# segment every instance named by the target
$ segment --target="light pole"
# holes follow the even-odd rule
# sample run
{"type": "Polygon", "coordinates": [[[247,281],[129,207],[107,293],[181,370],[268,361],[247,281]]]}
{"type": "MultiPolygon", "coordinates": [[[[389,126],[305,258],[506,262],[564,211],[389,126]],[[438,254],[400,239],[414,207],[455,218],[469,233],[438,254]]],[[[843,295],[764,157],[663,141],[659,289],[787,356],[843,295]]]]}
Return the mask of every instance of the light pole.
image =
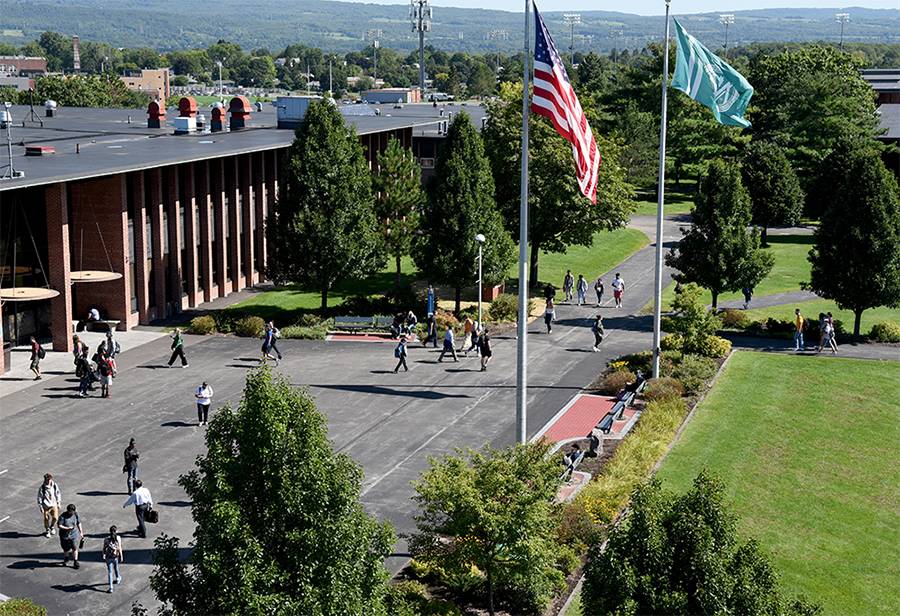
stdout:
{"type": "Polygon", "coordinates": [[[425,67],[424,44],[424,34],[431,31],[432,23],[432,8],[429,4],[429,0],[410,0],[410,7],[409,16],[413,33],[418,31],[419,39],[419,84],[421,93],[424,97],[425,89],[425,67]]]}
{"type": "Polygon", "coordinates": [[[839,46],[840,50],[843,50],[843,45],[844,25],[850,21],[850,13],[836,13],[835,18],[836,22],[840,24],[840,42],[839,46]]]}
{"type": "Polygon", "coordinates": [[[725,32],[724,47],[724,51],[723,55],[727,58],[728,41],[728,34],[729,26],[733,24],[735,20],[735,16],[732,14],[723,14],[719,16],[720,23],[724,26],[725,32]]]}
{"type": "Polygon", "coordinates": [[[614,63],[618,68],[618,39],[624,38],[624,28],[617,28],[610,31],[610,37],[613,41],[613,55],[614,63]]]}
{"type": "MultiPolygon", "coordinates": [[[[372,42],[373,50],[373,81],[377,83],[377,50],[379,46],[379,40],[383,34],[383,29],[371,29],[367,31],[367,39],[372,42]]],[[[373,83],[373,88],[377,85],[373,83]]]]}
{"type": "MultiPolygon", "coordinates": [[[[488,40],[508,40],[508,30],[504,29],[495,29],[488,32],[488,40]]],[[[500,76],[501,68],[501,53],[498,45],[497,54],[497,73],[498,81],[500,76]]]]}
{"type": "Polygon", "coordinates": [[[219,80],[218,78],[219,86],[219,98],[222,99],[223,97],[222,74],[222,64],[223,64],[221,60],[217,60],[215,64],[218,68],[218,72],[219,80]]]}
{"type": "Polygon", "coordinates": [[[482,289],[482,267],[483,255],[482,251],[483,245],[486,240],[485,236],[482,234],[476,234],[475,239],[478,244],[478,320],[479,326],[483,326],[482,315],[482,298],[483,294],[482,289]]]}
{"type": "Polygon", "coordinates": [[[563,17],[566,24],[570,26],[570,49],[571,61],[573,65],[575,64],[574,57],[574,42],[575,38],[574,31],[576,25],[581,23],[581,15],[576,13],[566,13],[563,17]]]}

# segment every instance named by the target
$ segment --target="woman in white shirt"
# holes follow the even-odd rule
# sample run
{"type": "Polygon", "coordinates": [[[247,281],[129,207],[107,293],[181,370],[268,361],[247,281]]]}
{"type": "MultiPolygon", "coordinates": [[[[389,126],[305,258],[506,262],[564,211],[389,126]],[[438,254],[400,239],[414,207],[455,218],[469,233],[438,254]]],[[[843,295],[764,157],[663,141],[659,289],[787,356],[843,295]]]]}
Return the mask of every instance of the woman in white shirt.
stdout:
{"type": "Polygon", "coordinates": [[[196,389],[195,396],[197,405],[198,421],[199,425],[208,425],[208,420],[209,408],[211,403],[211,399],[214,393],[212,388],[205,380],[201,386],[196,389]]]}

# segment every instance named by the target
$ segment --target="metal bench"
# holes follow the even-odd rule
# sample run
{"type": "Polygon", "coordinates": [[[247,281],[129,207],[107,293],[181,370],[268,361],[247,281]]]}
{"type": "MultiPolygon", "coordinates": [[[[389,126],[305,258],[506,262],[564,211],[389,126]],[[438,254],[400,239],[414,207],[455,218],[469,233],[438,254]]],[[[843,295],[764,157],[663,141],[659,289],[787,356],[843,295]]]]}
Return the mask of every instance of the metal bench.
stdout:
{"type": "Polygon", "coordinates": [[[351,331],[358,331],[373,328],[373,317],[349,316],[338,316],[334,318],[334,325],[336,330],[351,331]]]}
{"type": "Polygon", "coordinates": [[[560,480],[568,480],[583,460],[585,456],[585,451],[579,449],[577,453],[572,459],[568,456],[563,460],[567,460],[565,469],[560,476],[560,480]]]}
{"type": "Polygon", "coordinates": [[[375,316],[373,320],[373,328],[379,330],[390,330],[394,322],[394,317],[386,316],[375,316]]]}
{"type": "Polygon", "coordinates": [[[615,414],[611,411],[605,415],[597,425],[597,429],[598,429],[605,434],[609,434],[611,430],[615,418],[615,414]]]}

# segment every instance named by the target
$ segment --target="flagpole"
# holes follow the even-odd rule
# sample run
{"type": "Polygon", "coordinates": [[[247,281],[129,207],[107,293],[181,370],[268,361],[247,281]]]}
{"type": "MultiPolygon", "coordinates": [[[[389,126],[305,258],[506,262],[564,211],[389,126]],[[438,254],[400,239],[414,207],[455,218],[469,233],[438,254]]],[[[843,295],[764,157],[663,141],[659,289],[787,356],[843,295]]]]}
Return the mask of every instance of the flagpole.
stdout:
{"type": "Polygon", "coordinates": [[[524,444],[527,439],[527,330],[528,308],[528,193],[529,186],[528,173],[529,120],[530,46],[530,18],[532,10],[532,0],[525,0],[525,14],[523,76],[521,163],[519,252],[519,279],[517,336],[516,425],[516,442],[524,444]]]}
{"type": "Polygon", "coordinates": [[[663,257],[664,184],[665,178],[665,161],[666,139],[668,69],[669,47],[669,16],[670,0],[666,0],[665,23],[665,35],[663,53],[662,91],[658,183],[658,196],[656,230],[656,257],[654,298],[653,339],[653,350],[652,377],[657,379],[660,375],[662,281],[663,257]]]}

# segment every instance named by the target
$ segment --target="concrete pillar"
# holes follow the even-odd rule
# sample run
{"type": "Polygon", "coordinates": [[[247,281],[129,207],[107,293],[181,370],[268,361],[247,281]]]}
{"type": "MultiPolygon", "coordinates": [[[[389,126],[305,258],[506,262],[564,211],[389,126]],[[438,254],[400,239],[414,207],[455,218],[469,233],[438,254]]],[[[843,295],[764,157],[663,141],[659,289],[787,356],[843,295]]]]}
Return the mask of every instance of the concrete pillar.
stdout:
{"type": "MultiPolygon", "coordinates": [[[[48,251],[47,275],[51,288],[59,291],[59,295],[51,300],[51,333],[54,351],[71,352],[73,348],[71,323],[73,316],[70,276],[70,242],[66,183],[57,183],[46,187],[44,191],[46,212],[48,251]]],[[[0,373],[5,368],[0,363],[0,373]]],[[[0,362],[4,361],[0,352],[0,362]]],[[[2,337],[2,328],[0,328],[0,337],[2,337]]]]}
{"type": "Polygon", "coordinates": [[[240,291],[244,286],[242,260],[241,235],[242,231],[239,204],[241,195],[239,177],[239,156],[233,156],[225,160],[226,176],[226,181],[229,203],[229,255],[232,265],[231,291],[240,291]]]}
{"type": "Polygon", "coordinates": [[[197,205],[199,212],[199,233],[200,243],[197,258],[203,301],[207,302],[216,297],[212,292],[214,284],[212,273],[212,240],[214,236],[212,232],[211,219],[212,195],[208,161],[195,162],[195,180],[197,205]]]}
{"type": "Polygon", "coordinates": [[[271,196],[267,179],[267,164],[268,152],[260,152],[255,157],[253,169],[255,204],[255,220],[256,224],[255,243],[255,253],[258,262],[257,283],[266,279],[266,230],[265,225],[271,196]]]}
{"type": "Polygon", "coordinates": [[[241,236],[242,242],[242,261],[246,287],[252,287],[257,281],[254,271],[254,259],[255,239],[253,229],[253,224],[255,213],[254,201],[257,197],[253,181],[254,159],[253,153],[239,157],[239,179],[242,198],[242,232],[241,236]]]}
{"type": "Polygon", "coordinates": [[[164,238],[169,230],[163,228],[163,215],[164,201],[162,185],[162,171],[158,169],[147,170],[145,180],[148,184],[148,196],[147,209],[151,220],[152,236],[149,240],[152,247],[153,271],[153,280],[148,283],[154,286],[155,304],[152,308],[150,319],[162,319],[166,317],[166,306],[167,300],[166,285],[167,275],[164,257],[164,238]]]}
{"type": "Polygon", "coordinates": [[[145,172],[137,171],[132,174],[131,189],[131,198],[133,205],[135,283],[139,324],[145,324],[150,322],[149,305],[149,273],[147,269],[147,247],[150,240],[147,236],[146,228],[147,214],[147,205],[145,201],[145,172]]]}
{"type": "Polygon", "coordinates": [[[215,222],[211,234],[217,243],[218,250],[213,252],[213,259],[216,265],[217,273],[215,283],[217,292],[213,297],[225,297],[230,291],[226,286],[227,249],[225,237],[225,210],[224,203],[226,186],[223,159],[212,159],[209,164],[212,193],[212,207],[215,212],[215,222]]]}
{"type": "Polygon", "coordinates": [[[182,265],[182,276],[187,280],[187,298],[188,306],[195,307],[198,303],[198,287],[197,280],[198,276],[197,253],[197,235],[199,231],[195,225],[197,209],[194,168],[191,162],[180,166],[180,177],[182,181],[181,192],[183,204],[185,211],[184,215],[185,261],[182,265]]]}
{"type": "Polygon", "coordinates": [[[181,223],[180,212],[179,173],[176,164],[163,169],[163,178],[164,200],[168,226],[167,230],[169,251],[168,260],[168,299],[174,314],[184,309],[182,293],[182,268],[180,248],[181,223]]]}

